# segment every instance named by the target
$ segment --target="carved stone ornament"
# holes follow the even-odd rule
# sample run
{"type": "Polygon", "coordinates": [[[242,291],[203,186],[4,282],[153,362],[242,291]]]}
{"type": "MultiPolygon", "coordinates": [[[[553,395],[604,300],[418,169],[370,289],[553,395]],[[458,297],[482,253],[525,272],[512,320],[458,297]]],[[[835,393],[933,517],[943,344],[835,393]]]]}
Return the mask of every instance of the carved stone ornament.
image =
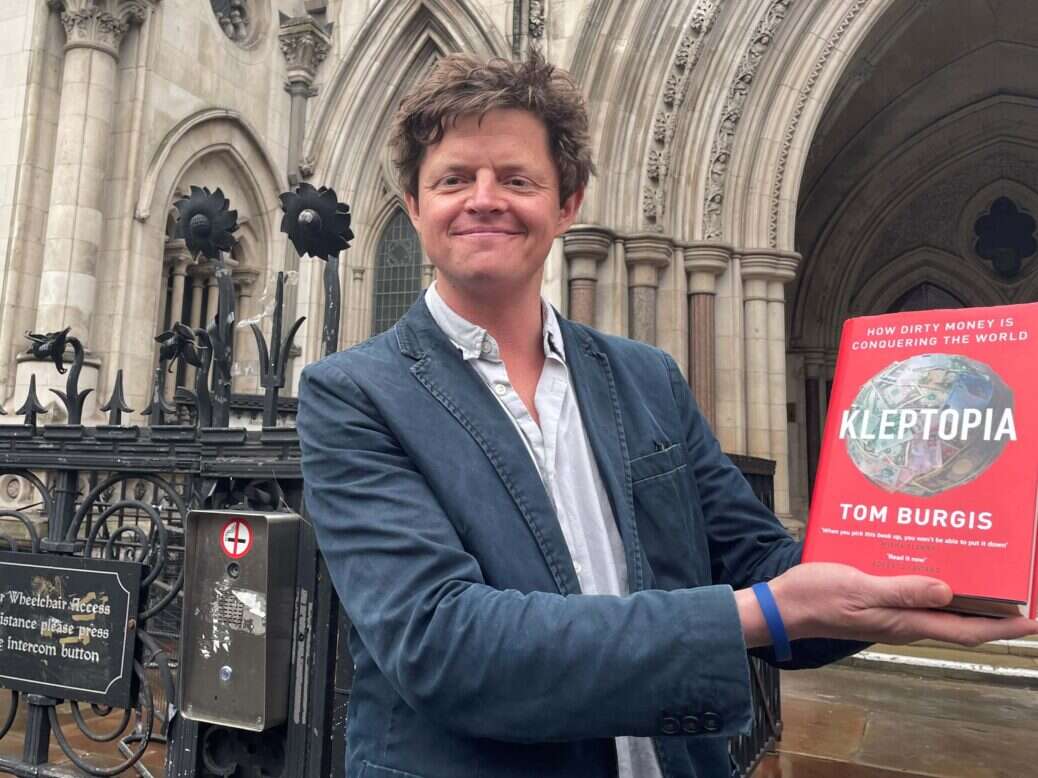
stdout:
{"type": "Polygon", "coordinates": [[[661,93],[662,104],[655,117],[652,128],[653,146],[649,151],[646,163],[646,176],[648,180],[642,195],[642,214],[650,230],[663,229],[655,222],[662,217],[665,204],[664,184],[668,173],[668,163],[674,132],[674,111],[681,106],[687,93],[691,73],[700,59],[704,40],[712,28],[724,0],[698,0],[693,11],[689,25],[679,43],[661,93]]]}
{"type": "Polygon", "coordinates": [[[48,5],[59,13],[66,35],[66,50],[79,47],[95,48],[116,56],[123,38],[131,25],[144,23],[150,4],[147,0],[49,0],[48,5]]]}
{"type": "Polygon", "coordinates": [[[774,0],[757,23],[749,46],[738,65],[735,78],[729,88],[722,113],[724,117],[717,131],[711,151],[711,174],[707,184],[704,200],[703,232],[705,240],[713,240],[722,236],[721,217],[725,191],[728,164],[736,131],[754,78],[764,54],[774,39],[776,30],[787,14],[794,0],[774,0]]]}
{"type": "MultiPolygon", "coordinates": [[[[856,0],[841,20],[827,41],[798,96],[792,117],[784,135],[771,195],[769,219],[769,244],[773,249],[778,247],[778,225],[782,191],[789,157],[802,115],[812,92],[827,63],[844,35],[868,2],[868,0],[856,0]]],[[[864,72],[863,79],[871,76],[872,65],[865,60],[855,79],[864,72]]],[[[817,147],[813,144],[809,151],[808,160],[817,147]]]]}
{"type": "Polygon", "coordinates": [[[237,44],[244,45],[250,41],[252,32],[253,16],[250,11],[249,0],[210,0],[212,9],[221,28],[226,36],[237,44]]]}
{"type": "Polygon", "coordinates": [[[543,0],[530,0],[529,7],[528,31],[531,38],[538,39],[542,38],[544,34],[545,24],[545,12],[543,0]]]}
{"type": "Polygon", "coordinates": [[[287,62],[287,80],[290,85],[298,83],[308,88],[312,86],[318,66],[326,59],[330,51],[330,39],[327,33],[319,23],[309,16],[284,19],[278,36],[280,48],[287,62]]]}

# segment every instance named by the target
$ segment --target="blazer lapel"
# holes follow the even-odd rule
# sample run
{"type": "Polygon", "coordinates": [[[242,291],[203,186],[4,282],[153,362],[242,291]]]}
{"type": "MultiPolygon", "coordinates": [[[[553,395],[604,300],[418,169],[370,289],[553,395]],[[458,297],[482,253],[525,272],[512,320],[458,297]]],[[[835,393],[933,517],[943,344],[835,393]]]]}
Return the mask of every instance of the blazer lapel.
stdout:
{"type": "Polygon", "coordinates": [[[619,401],[610,363],[606,355],[597,348],[590,337],[560,316],[559,321],[562,330],[566,356],[570,371],[583,424],[594,454],[601,478],[609,498],[615,519],[624,545],[630,592],[645,589],[646,573],[634,513],[630,466],[619,401]]]}
{"type": "Polygon", "coordinates": [[[512,421],[472,366],[467,363],[432,318],[423,300],[419,300],[396,326],[402,352],[417,360],[410,371],[471,436],[480,447],[511,496],[517,509],[529,528],[561,594],[580,593],[580,588],[559,522],[536,467],[512,421]]]}

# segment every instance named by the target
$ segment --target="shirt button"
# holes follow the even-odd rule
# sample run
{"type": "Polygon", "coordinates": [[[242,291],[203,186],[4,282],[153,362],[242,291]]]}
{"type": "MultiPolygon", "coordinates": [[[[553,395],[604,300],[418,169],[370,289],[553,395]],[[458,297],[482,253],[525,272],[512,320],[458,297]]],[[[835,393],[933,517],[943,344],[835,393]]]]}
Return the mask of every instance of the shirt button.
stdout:
{"type": "Polygon", "coordinates": [[[508,389],[507,385],[503,383],[496,383],[494,389],[494,390],[498,396],[503,396],[507,393],[508,389]]]}
{"type": "Polygon", "coordinates": [[[582,565],[578,562],[574,562],[574,568],[575,572],[579,575],[583,570],[583,569],[582,565]]]}
{"type": "Polygon", "coordinates": [[[663,735],[674,735],[681,731],[679,720],[673,716],[663,716],[660,728],[663,735]]]}
{"type": "Polygon", "coordinates": [[[481,346],[481,350],[484,354],[488,353],[493,349],[489,341],[484,341],[481,346]]]}
{"type": "Polygon", "coordinates": [[[703,714],[702,719],[703,730],[707,732],[717,732],[721,730],[722,721],[721,716],[714,712],[707,712],[703,714]]]}

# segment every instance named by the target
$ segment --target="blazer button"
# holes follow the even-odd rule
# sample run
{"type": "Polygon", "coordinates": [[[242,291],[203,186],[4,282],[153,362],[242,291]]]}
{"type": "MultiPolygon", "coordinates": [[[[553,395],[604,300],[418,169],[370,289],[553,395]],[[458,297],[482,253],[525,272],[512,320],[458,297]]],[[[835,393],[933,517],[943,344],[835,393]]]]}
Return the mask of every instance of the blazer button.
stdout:
{"type": "Polygon", "coordinates": [[[661,723],[661,732],[665,735],[675,735],[681,731],[681,727],[677,718],[673,716],[663,716],[661,723]]]}
{"type": "Polygon", "coordinates": [[[707,732],[717,732],[721,730],[722,719],[717,713],[711,712],[703,713],[702,719],[703,729],[707,732]]]}
{"type": "Polygon", "coordinates": [[[701,728],[701,725],[699,717],[694,715],[689,715],[682,718],[682,730],[687,734],[691,735],[698,734],[701,728]]]}

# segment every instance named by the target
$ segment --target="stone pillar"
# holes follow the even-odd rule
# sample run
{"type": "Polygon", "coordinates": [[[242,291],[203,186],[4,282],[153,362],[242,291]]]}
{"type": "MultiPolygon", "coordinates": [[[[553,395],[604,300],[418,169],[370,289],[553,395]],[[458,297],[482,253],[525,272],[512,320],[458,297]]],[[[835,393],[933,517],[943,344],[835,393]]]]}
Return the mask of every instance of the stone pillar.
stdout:
{"type": "Polygon", "coordinates": [[[625,257],[628,270],[629,308],[629,333],[631,338],[654,345],[656,341],[656,301],[660,270],[671,262],[673,254],[673,244],[668,237],[654,233],[632,235],[624,239],[625,257]]]}
{"type": "Polygon", "coordinates": [[[51,7],[60,11],[66,37],[52,186],[49,203],[44,257],[37,303],[36,332],[50,332],[69,326],[79,338],[88,338],[95,301],[97,269],[104,218],[104,183],[108,168],[112,137],[113,109],[116,96],[118,48],[130,24],[144,22],[144,3],[131,0],[51,0],[51,7]]]}
{"type": "Polygon", "coordinates": [[[805,380],[805,428],[807,464],[808,500],[812,494],[819,457],[824,415],[825,391],[825,368],[823,355],[819,352],[811,352],[804,356],[805,380]]]}
{"type": "MultiPolygon", "coordinates": [[[[97,274],[105,215],[104,184],[108,172],[117,84],[117,62],[120,44],[130,25],[143,23],[151,0],[48,0],[49,7],[59,12],[66,35],[51,187],[34,325],[35,332],[53,332],[67,327],[88,346],[96,300],[97,274]]],[[[48,387],[64,389],[64,376],[26,355],[18,359],[16,386],[27,386],[30,376],[36,374],[40,398],[49,397],[48,387]]],[[[88,355],[80,381],[80,389],[97,388],[99,362],[88,355]]],[[[92,394],[82,417],[89,421],[97,405],[92,394]]]]}
{"type": "Polygon", "coordinates": [[[188,265],[192,262],[192,258],[183,239],[175,239],[166,241],[165,252],[172,270],[172,286],[169,312],[170,316],[170,325],[182,320],[184,304],[185,285],[188,265]]]}
{"type": "MultiPolygon", "coordinates": [[[[317,94],[314,84],[319,65],[325,60],[330,50],[330,39],[326,31],[313,17],[307,15],[282,19],[278,37],[281,50],[287,63],[285,89],[290,96],[290,119],[287,166],[289,184],[294,187],[305,177],[301,172],[301,153],[306,132],[307,100],[317,94]]],[[[298,285],[285,288],[284,321],[294,321],[296,317],[298,285]]],[[[286,271],[298,271],[299,257],[291,243],[286,242],[284,267],[286,271]]],[[[305,167],[312,168],[312,164],[308,162],[305,167]]]]}
{"type": "MultiPolygon", "coordinates": [[[[251,329],[247,324],[241,325],[247,320],[258,317],[262,312],[253,310],[252,300],[256,281],[260,274],[256,269],[239,267],[233,271],[233,277],[238,294],[237,298],[234,354],[236,363],[240,370],[233,380],[233,388],[235,392],[246,393],[258,391],[258,352],[251,329]]],[[[267,331],[260,319],[256,324],[267,331]]]]}
{"type": "Polygon", "coordinates": [[[603,228],[591,225],[575,225],[563,235],[563,246],[567,262],[568,290],[568,316],[571,320],[590,326],[595,325],[596,291],[599,264],[606,259],[614,238],[613,232],[603,228]]]}
{"type": "Polygon", "coordinates": [[[786,398],[785,284],[794,278],[800,255],[780,253],[768,250],[748,252],[743,255],[741,265],[744,292],[747,386],[748,449],[750,454],[773,459],[776,463],[775,482],[775,512],[783,519],[789,519],[788,428],[786,398]]]}
{"type": "MultiPolygon", "coordinates": [[[[202,308],[205,279],[200,266],[195,266],[189,276],[191,283],[190,311],[187,325],[193,328],[202,328],[202,308]]],[[[185,386],[193,390],[196,368],[190,365],[185,365],[185,386]]]]}
{"type": "Polygon", "coordinates": [[[715,302],[717,277],[723,273],[729,265],[732,251],[729,245],[704,242],[683,247],[684,265],[688,281],[688,380],[701,410],[712,427],[716,425],[716,351],[715,302]]]}
{"type": "Polygon", "coordinates": [[[205,280],[206,290],[206,310],[203,322],[200,326],[208,329],[214,321],[218,311],[219,291],[214,268],[210,266],[209,273],[205,280]]]}

